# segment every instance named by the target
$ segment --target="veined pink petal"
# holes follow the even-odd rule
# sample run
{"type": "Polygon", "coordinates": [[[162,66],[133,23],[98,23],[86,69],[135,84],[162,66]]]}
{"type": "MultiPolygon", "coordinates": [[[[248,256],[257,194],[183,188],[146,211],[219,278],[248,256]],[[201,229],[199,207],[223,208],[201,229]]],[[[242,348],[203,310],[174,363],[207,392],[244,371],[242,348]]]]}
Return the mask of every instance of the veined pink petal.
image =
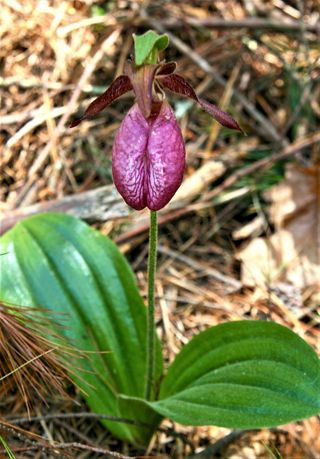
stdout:
{"type": "Polygon", "coordinates": [[[181,184],[185,166],[185,149],[181,131],[170,105],[164,100],[157,116],[151,120],[146,120],[137,104],[133,106],[124,119],[116,136],[113,148],[112,166],[114,183],[127,204],[137,210],[147,207],[151,210],[158,210],[164,207],[171,199],[181,184]]]}

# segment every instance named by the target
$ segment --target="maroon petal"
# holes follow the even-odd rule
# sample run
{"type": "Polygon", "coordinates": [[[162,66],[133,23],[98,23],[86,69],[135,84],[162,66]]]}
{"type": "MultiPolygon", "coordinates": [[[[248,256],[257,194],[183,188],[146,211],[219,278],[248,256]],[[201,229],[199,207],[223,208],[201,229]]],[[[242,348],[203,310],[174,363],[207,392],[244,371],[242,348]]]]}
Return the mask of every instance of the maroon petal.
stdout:
{"type": "Polygon", "coordinates": [[[172,74],[164,76],[159,75],[158,80],[164,87],[174,92],[190,98],[197,102],[200,106],[218,121],[222,125],[230,129],[234,129],[238,130],[242,132],[242,130],[238,124],[231,115],[223,111],[216,106],[197,96],[194,90],[190,84],[181,76],[177,74],[172,74]]]}
{"type": "Polygon", "coordinates": [[[158,116],[147,122],[138,105],[134,105],[124,119],[116,136],[113,148],[112,170],[115,185],[127,204],[137,210],[147,207],[152,210],[158,210],[162,208],[168,203],[179,187],[182,181],[185,164],[185,150],[180,128],[168,103],[163,101],[158,116]]]}
{"type": "Polygon", "coordinates": [[[179,94],[190,98],[197,102],[199,102],[196,94],[194,90],[190,84],[181,76],[177,74],[172,74],[161,77],[160,75],[159,80],[163,86],[172,91],[179,94]]]}
{"type": "Polygon", "coordinates": [[[160,75],[167,75],[171,74],[175,71],[177,66],[176,62],[172,61],[173,62],[169,62],[162,64],[160,64],[157,70],[157,76],[160,75]]]}
{"type": "Polygon", "coordinates": [[[217,121],[223,126],[228,128],[231,129],[239,130],[240,132],[244,132],[243,131],[236,121],[232,116],[225,112],[215,105],[210,103],[202,98],[198,98],[198,101],[201,107],[206,111],[217,121]]]}
{"type": "Polygon", "coordinates": [[[98,97],[89,105],[84,114],[81,118],[72,122],[70,126],[71,128],[76,126],[80,124],[83,120],[94,116],[100,112],[105,108],[111,103],[122,95],[129,91],[133,89],[131,82],[128,76],[125,75],[121,75],[114,80],[106,91],[98,97]]]}

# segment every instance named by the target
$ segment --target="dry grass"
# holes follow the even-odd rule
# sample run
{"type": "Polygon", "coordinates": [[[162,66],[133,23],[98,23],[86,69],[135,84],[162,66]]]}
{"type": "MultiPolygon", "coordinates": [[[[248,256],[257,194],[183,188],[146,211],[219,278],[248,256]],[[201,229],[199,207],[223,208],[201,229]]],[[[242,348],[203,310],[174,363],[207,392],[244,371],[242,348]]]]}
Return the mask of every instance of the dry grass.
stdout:
{"type": "MultiPolygon", "coordinates": [[[[187,144],[188,160],[186,179],[196,178],[195,183],[188,182],[182,207],[163,211],[160,238],[161,247],[157,283],[158,311],[158,330],[164,341],[166,357],[171,360],[183,344],[199,331],[223,321],[243,318],[262,319],[267,318],[290,327],[319,350],[318,298],[312,286],[291,294],[277,286],[266,283],[265,288],[247,289],[241,283],[236,253],[240,245],[251,237],[272,233],[262,192],[283,177],[283,163],[270,164],[267,169],[256,168],[255,174],[234,175],[239,169],[296,144],[289,157],[301,166],[319,166],[319,148],[313,140],[319,121],[319,21],[317,1],[257,0],[240,2],[235,0],[182,2],[123,0],[106,2],[59,0],[1,0],[0,92],[2,101],[0,109],[0,142],[2,146],[1,164],[3,172],[0,211],[7,212],[111,183],[110,153],[114,134],[132,100],[126,97],[109,108],[98,118],[85,122],[76,130],[68,131],[71,115],[82,110],[95,95],[101,93],[121,70],[131,51],[131,35],[152,27],[171,33],[171,45],[165,57],[177,61],[179,69],[203,96],[227,109],[237,118],[248,135],[244,138],[237,134],[222,131],[206,114],[175,99],[173,103],[181,115],[180,121],[187,144]],[[232,238],[234,234],[256,218],[260,217],[263,223],[241,240],[232,238]],[[219,175],[207,167],[213,159],[220,163],[219,175]],[[245,28],[235,25],[238,20],[247,21],[245,28]],[[206,172],[206,179],[196,173],[200,168],[206,172]],[[311,138],[308,147],[300,148],[300,144],[311,138]],[[214,269],[225,276],[225,281],[215,275],[214,269]]],[[[277,429],[230,434],[229,430],[212,427],[198,428],[173,427],[180,437],[169,432],[158,432],[148,454],[160,457],[184,458],[212,447],[200,457],[241,459],[281,457],[291,459],[314,459],[320,456],[320,430],[318,420],[313,418],[277,429]]],[[[131,456],[140,453],[110,437],[97,420],[73,417],[68,420],[52,419],[22,424],[26,430],[19,430],[15,425],[1,424],[0,433],[18,457],[48,458],[56,457],[98,458],[98,448],[131,456]],[[66,448],[54,449],[53,440],[66,448]],[[91,450],[81,449],[76,443],[90,446],[91,450]]],[[[142,293],[146,294],[146,226],[143,213],[108,221],[100,226],[102,231],[118,240],[136,272],[142,293]]],[[[4,419],[11,415],[17,419],[26,417],[24,401],[28,390],[38,389],[38,371],[46,373],[52,366],[57,370],[54,379],[59,386],[62,374],[48,352],[45,364],[42,358],[14,373],[22,394],[13,390],[0,398],[0,414],[4,419]]],[[[34,415],[87,410],[78,394],[69,389],[76,402],[61,399],[53,393],[46,397],[50,409],[38,404],[33,407],[34,415]]],[[[28,349],[27,361],[49,349],[44,341],[33,341],[33,333],[23,345],[21,335],[15,343],[28,349]]],[[[14,338],[2,320],[16,320],[1,310],[0,346],[14,338]]],[[[18,367],[23,363],[18,351],[15,358],[18,367]]]]}

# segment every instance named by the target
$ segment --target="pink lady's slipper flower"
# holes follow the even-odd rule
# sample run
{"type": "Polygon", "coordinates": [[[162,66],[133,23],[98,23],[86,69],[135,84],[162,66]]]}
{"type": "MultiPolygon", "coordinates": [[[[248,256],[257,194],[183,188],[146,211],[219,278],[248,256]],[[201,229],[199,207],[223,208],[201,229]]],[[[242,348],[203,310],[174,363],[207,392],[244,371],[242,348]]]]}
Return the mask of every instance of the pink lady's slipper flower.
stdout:
{"type": "Polygon", "coordinates": [[[126,65],[124,74],[115,79],[107,90],[90,104],[82,117],[72,123],[70,127],[76,126],[83,120],[94,116],[122,95],[131,90],[135,93],[136,101],[123,120],[114,142],[112,160],[112,169],[114,182],[116,187],[128,205],[137,210],[147,207],[154,211],[161,209],[170,201],[182,182],[185,165],[185,149],[181,131],[173,112],[164,95],[164,90],[168,89],[173,92],[192,99],[211,115],[222,125],[231,129],[241,130],[236,121],[228,114],[224,112],[214,105],[198,97],[190,84],[181,76],[175,73],[176,65],[173,61],[168,63],[136,65],[130,62],[126,65]]]}

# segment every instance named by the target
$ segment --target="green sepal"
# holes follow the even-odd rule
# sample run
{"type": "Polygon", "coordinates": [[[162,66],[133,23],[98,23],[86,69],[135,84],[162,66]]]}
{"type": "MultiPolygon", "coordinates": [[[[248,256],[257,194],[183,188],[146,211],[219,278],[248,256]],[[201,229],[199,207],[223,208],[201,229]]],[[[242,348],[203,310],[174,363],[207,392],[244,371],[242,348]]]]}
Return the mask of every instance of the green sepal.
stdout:
{"type": "Polygon", "coordinates": [[[144,64],[157,64],[157,56],[158,52],[164,50],[168,46],[169,42],[169,38],[167,34],[159,35],[150,29],[142,35],[137,35],[133,34],[134,44],[135,63],[138,67],[144,64]]]}

